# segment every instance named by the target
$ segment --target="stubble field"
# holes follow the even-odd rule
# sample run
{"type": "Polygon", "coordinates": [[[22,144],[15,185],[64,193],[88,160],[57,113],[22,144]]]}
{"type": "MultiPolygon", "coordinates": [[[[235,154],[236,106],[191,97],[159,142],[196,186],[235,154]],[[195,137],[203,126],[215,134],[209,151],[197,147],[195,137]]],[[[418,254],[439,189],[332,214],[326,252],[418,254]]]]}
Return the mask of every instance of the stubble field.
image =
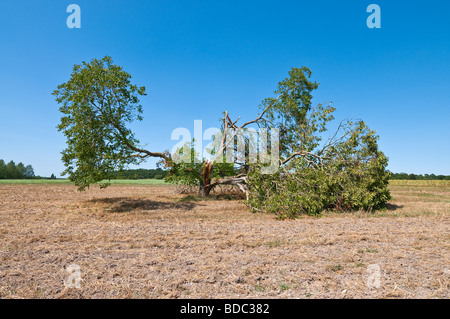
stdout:
{"type": "Polygon", "coordinates": [[[194,197],[174,193],[174,187],[161,185],[116,184],[106,189],[93,188],[79,193],[74,186],[65,183],[17,184],[0,184],[0,298],[449,298],[450,271],[449,260],[450,182],[392,181],[390,187],[393,198],[386,211],[373,213],[327,214],[319,218],[307,217],[294,220],[278,221],[271,215],[250,213],[242,201],[225,197],[199,201],[194,197]],[[67,280],[74,277],[66,270],[70,265],[80,267],[79,287],[67,288],[67,280]]]}

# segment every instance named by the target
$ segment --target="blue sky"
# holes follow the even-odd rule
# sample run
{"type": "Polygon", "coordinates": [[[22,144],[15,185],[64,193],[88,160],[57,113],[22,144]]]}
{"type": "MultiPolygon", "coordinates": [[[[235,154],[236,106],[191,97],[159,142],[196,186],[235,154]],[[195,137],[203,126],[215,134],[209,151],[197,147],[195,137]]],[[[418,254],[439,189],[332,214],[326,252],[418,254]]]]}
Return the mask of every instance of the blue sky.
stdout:
{"type": "MultiPolygon", "coordinates": [[[[284,78],[291,67],[308,66],[312,71],[314,80],[320,83],[314,99],[316,103],[331,101],[338,110],[336,117],[362,119],[379,134],[381,148],[389,158],[389,169],[394,172],[450,174],[450,0],[409,1],[361,1],[145,1],[80,1],[35,1],[3,0],[0,4],[0,158],[33,165],[36,174],[41,176],[58,175],[64,170],[60,153],[65,147],[65,137],[55,128],[61,117],[51,92],[60,84],[68,80],[73,64],[108,55],[132,75],[136,84],[146,86],[149,94],[141,100],[144,107],[144,121],[132,125],[137,136],[152,152],[170,149],[177,142],[170,139],[172,130],[178,127],[185,127],[193,131],[194,120],[203,119],[203,128],[217,126],[220,113],[227,109],[235,118],[252,119],[261,100],[272,95],[278,82],[284,78]],[[67,6],[73,2],[81,7],[81,29],[70,29],[66,26],[67,6]],[[373,2],[381,7],[381,29],[368,29],[366,7],[373,2]]],[[[140,165],[145,168],[154,168],[154,160],[140,165]]]]}

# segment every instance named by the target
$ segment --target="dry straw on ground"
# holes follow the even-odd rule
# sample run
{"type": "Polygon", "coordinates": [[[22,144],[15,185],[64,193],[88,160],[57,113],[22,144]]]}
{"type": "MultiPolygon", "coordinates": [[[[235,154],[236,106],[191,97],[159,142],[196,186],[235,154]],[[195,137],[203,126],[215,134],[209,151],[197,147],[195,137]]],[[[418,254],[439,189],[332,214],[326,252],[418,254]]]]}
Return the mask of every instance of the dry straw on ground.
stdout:
{"type": "Polygon", "coordinates": [[[270,215],[250,213],[241,200],[229,200],[226,196],[203,201],[181,194],[175,194],[170,186],[114,185],[104,190],[94,188],[80,193],[72,185],[0,185],[0,298],[449,298],[449,234],[450,184],[426,185],[395,182],[390,186],[394,197],[387,211],[374,213],[328,214],[320,218],[307,217],[296,220],[278,221],[270,215]],[[81,276],[80,288],[65,288],[64,282],[70,274],[65,269],[72,264],[80,266],[81,276]],[[379,288],[368,286],[369,265],[379,265],[379,288]]]}

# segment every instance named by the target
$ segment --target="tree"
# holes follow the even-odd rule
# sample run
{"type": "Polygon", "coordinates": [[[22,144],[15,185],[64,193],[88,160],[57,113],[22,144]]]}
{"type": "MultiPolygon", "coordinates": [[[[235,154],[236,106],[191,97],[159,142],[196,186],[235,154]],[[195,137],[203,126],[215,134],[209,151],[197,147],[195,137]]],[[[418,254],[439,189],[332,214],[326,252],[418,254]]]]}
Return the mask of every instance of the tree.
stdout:
{"type": "Polygon", "coordinates": [[[334,132],[328,132],[328,125],[334,118],[335,108],[330,105],[311,106],[312,91],[318,88],[318,83],[308,81],[312,73],[306,67],[299,69],[292,69],[286,79],[280,82],[276,93],[279,97],[266,99],[262,104],[263,114],[257,118],[263,127],[279,129],[279,168],[275,174],[262,174],[261,169],[264,165],[258,163],[251,165],[248,176],[250,193],[248,204],[252,209],[272,212],[282,218],[287,217],[293,218],[301,214],[317,214],[327,209],[333,209],[341,211],[360,209],[382,209],[390,197],[387,186],[390,173],[386,170],[387,158],[379,149],[375,132],[369,129],[363,121],[341,121],[334,132]]]}
{"type": "MultiPolygon", "coordinates": [[[[334,109],[331,104],[312,107],[312,92],[318,88],[318,83],[310,81],[311,71],[305,67],[291,69],[287,77],[279,83],[274,96],[263,100],[260,106],[260,114],[251,120],[239,125],[240,116],[234,121],[227,111],[223,113],[220,132],[214,136],[214,147],[211,158],[200,158],[195,152],[195,141],[187,144],[172,155],[167,152],[153,152],[143,149],[127,125],[135,120],[142,120],[142,107],[139,102],[139,96],[145,95],[145,88],[130,83],[131,76],[119,66],[114,65],[110,57],[105,57],[101,60],[94,59],[90,62],[74,66],[70,80],[60,85],[53,93],[63,115],[58,128],[67,138],[67,148],[61,153],[66,169],[64,173],[82,190],[93,183],[114,178],[116,172],[131,164],[138,164],[149,157],[157,157],[161,159],[158,164],[170,169],[168,179],[177,182],[199,186],[199,196],[208,196],[212,189],[220,184],[235,185],[246,192],[248,205],[254,210],[271,212],[283,217],[295,217],[300,214],[316,214],[326,209],[348,210],[355,209],[381,209],[390,197],[387,185],[390,174],[386,169],[387,159],[377,146],[378,136],[362,122],[341,121],[334,132],[328,132],[328,123],[334,119],[334,109]],[[252,150],[256,145],[262,151],[257,158],[252,150]],[[178,162],[179,157],[188,158],[185,162],[178,162]]],[[[110,184],[104,183],[103,188],[110,184]]]]}
{"type": "Polygon", "coordinates": [[[6,165],[3,159],[0,159],[0,179],[5,179],[6,177],[6,165]]]}
{"type": "Polygon", "coordinates": [[[188,186],[198,186],[198,197],[208,196],[212,188],[212,179],[219,179],[228,176],[233,176],[237,173],[234,167],[233,163],[220,162],[204,158],[200,160],[198,152],[195,149],[196,144],[194,138],[190,143],[186,143],[183,147],[178,149],[169,160],[159,162],[159,165],[164,165],[166,168],[170,167],[170,171],[166,178],[168,182],[176,184],[182,184],[188,186]],[[184,161],[178,161],[178,159],[184,158],[184,161]]]}
{"type": "Polygon", "coordinates": [[[26,178],[30,179],[35,177],[35,175],[33,167],[31,165],[27,165],[25,168],[24,174],[24,178],[26,178]]]}
{"type": "Polygon", "coordinates": [[[236,185],[247,193],[248,205],[254,210],[271,212],[277,214],[282,218],[287,217],[293,218],[301,214],[317,214],[329,208],[342,211],[360,209],[382,209],[390,196],[387,185],[390,174],[386,169],[388,159],[378,148],[376,133],[369,129],[363,121],[342,121],[334,132],[329,133],[327,126],[334,118],[335,109],[329,104],[312,107],[312,91],[318,88],[318,83],[310,81],[311,72],[307,67],[291,69],[287,78],[280,82],[273,98],[264,99],[260,106],[261,113],[256,118],[241,125],[237,124],[240,118],[233,120],[227,112],[224,113],[218,147],[212,160],[204,161],[194,169],[186,170],[191,164],[184,164],[183,171],[188,172],[190,177],[196,175],[202,190],[202,183],[205,196],[216,186],[222,184],[236,185]],[[224,156],[230,158],[233,165],[241,174],[218,179],[210,183],[208,181],[224,156]],[[274,164],[259,156],[257,161],[252,163],[249,148],[255,140],[256,144],[263,145],[269,158],[276,158],[276,170],[270,174],[264,173],[265,169],[274,164]],[[254,139],[245,136],[245,130],[252,125],[256,125],[266,131],[254,132],[254,139]],[[239,151],[236,146],[228,147],[238,139],[243,140],[245,146],[239,151]],[[263,137],[268,131],[275,139],[263,137]],[[206,169],[212,174],[198,174],[206,169]],[[326,133],[330,135],[324,139],[326,133]]]}
{"type": "MultiPolygon", "coordinates": [[[[131,75],[123,70],[120,66],[115,65],[110,57],[106,56],[102,60],[94,59],[89,62],[84,62],[80,65],[74,65],[70,80],[58,86],[53,93],[63,115],[57,129],[63,132],[67,139],[67,147],[62,153],[62,160],[66,168],[62,175],[69,175],[69,179],[83,190],[91,184],[113,178],[114,171],[119,171],[131,164],[138,164],[149,157],[167,158],[167,154],[156,152],[151,152],[139,146],[139,142],[127,125],[135,120],[142,120],[142,107],[139,101],[139,96],[146,95],[144,87],[130,83],[131,75]]],[[[105,187],[109,185],[108,181],[100,186],[105,187]]]]}
{"type": "Polygon", "coordinates": [[[19,176],[18,172],[16,168],[16,165],[14,161],[10,161],[6,166],[5,171],[5,178],[8,179],[17,179],[19,176]]]}
{"type": "MultiPolygon", "coordinates": [[[[327,209],[346,211],[362,209],[367,210],[383,209],[390,196],[387,186],[390,173],[386,171],[387,157],[378,149],[376,133],[368,128],[363,121],[341,123],[337,131],[323,143],[310,146],[311,142],[306,142],[303,148],[312,150],[295,151],[286,158],[280,158],[280,167],[276,174],[268,175],[261,174],[258,165],[252,167],[249,177],[249,186],[251,190],[249,204],[254,210],[260,210],[275,213],[281,218],[294,218],[302,214],[316,215],[327,209]],[[337,133],[342,130],[342,134],[337,133]]],[[[317,142],[321,139],[319,129],[311,134],[317,142]]],[[[306,119],[312,119],[323,112],[312,113],[306,119]]]]}
{"type": "Polygon", "coordinates": [[[24,164],[20,162],[21,163],[17,164],[16,169],[16,178],[21,179],[25,178],[25,166],[24,164]]]}
{"type": "Polygon", "coordinates": [[[34,176],[34,171],[31,165],[26,166],[22,163],[20,163],[16,165],[14,161],[10,161],[6,166],[4,159],[0,159],[0,179],[16,179],[33,178],[34,176]]]}
{"type": "MultiPolygon", "coordinates": [[[[211,160],[205,161],[195,170],[188,170],[188,177],[194,173],[198,176],[200,188],[199,194],[208,195],[213,188],[221,184],[236,185],[248,194],[247,180],[250,158],[250,147],[256,143],[262,143],[263,139],[257,134],[249,137],[247,129],[254,125],[268,129],[276,129],[280,132],[279,141],[281,155],[286,155],[295,148],[295,137],[305,133],[298,130],[303,123],[305,116],[311,105],[312,91],[318,87],[318,83],[307,81],[312,72],[307,68],[302,68],[292,68],[289,72],[289,77],[280,82],[276,91],[277,97],[264,99],[260,106],[262,113],[254,119],[238,125],[239,118],[233,121],[227,111],[223,113],[221,132],[214,138],[216,143],[214,153],[215,157],[211,160]],[[209,183],[211,176],[223,162],[233,165],[240,174],[217,179],[213,182],[209,183]],[[238,139],[244,145],[243,149],[238,150],[238,139]],[[206,171],[207,174],[199,175],[200,171],[206,171]]],[[[176,168],[179,175],[179,167],[170,163],[172,168],[176,168]]],[[[180,167],[190,166],[185,164],[180,167]]]]}

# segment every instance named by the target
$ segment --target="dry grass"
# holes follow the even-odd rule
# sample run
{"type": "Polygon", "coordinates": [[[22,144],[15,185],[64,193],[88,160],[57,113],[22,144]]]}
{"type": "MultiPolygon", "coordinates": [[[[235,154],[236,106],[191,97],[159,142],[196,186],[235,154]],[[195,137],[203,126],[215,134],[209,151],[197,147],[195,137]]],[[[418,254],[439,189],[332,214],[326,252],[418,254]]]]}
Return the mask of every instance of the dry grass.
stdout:
{"type": "Polygon", "coordinates": [[[435,185],[412,184],[395,181],[390,187],[394,198],[387,211],[374,213],[328,214],[321,218],[306,217],[298,220],[278,221],[270,215],[250,213],[241,201],[218,196],[210,200],[201,201],[183,194],[175,194],[171,186],[114,185],[105,190],[93,189],[80,193],[71,185],[0,185],[0,298],[449,298],[449,235],[450,183],[435,185]],[[72,263],[81,267],[81,289],[65,288],[64,281],[68,276],[66,269],[72,263]],[[378,264],[381,270],[380,288],[367,288],[368,265],[378,264]]]}

